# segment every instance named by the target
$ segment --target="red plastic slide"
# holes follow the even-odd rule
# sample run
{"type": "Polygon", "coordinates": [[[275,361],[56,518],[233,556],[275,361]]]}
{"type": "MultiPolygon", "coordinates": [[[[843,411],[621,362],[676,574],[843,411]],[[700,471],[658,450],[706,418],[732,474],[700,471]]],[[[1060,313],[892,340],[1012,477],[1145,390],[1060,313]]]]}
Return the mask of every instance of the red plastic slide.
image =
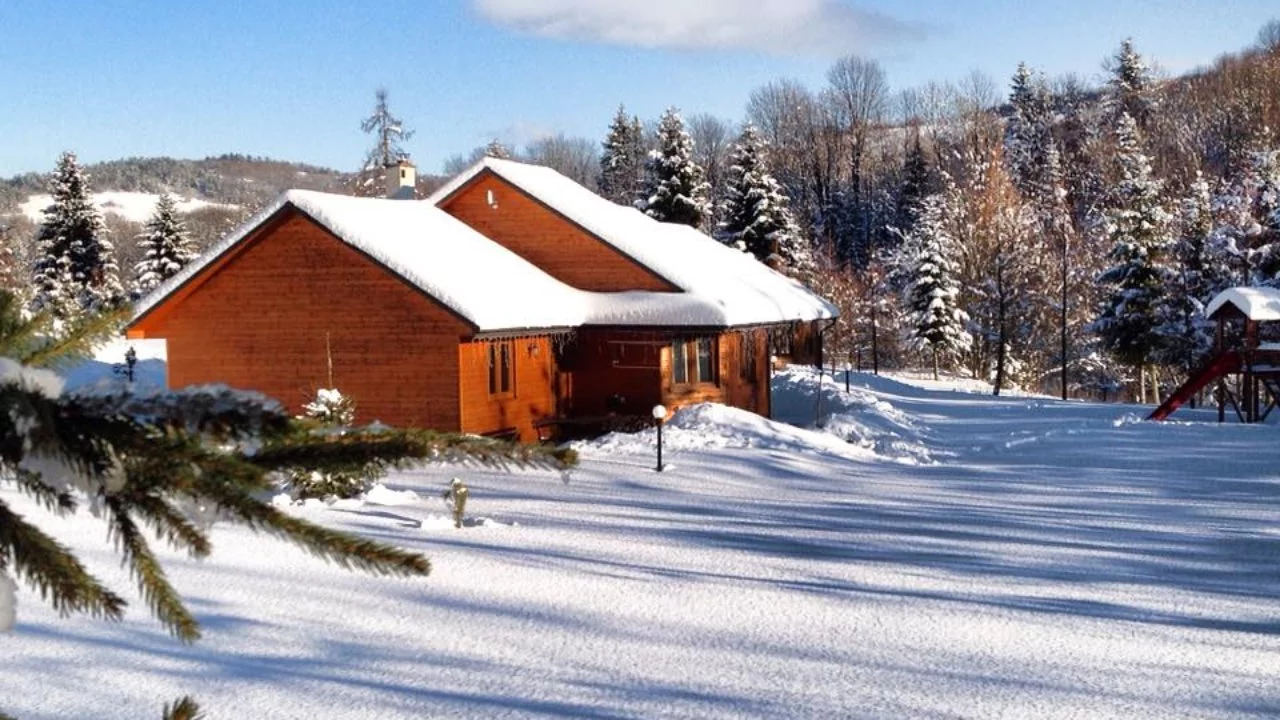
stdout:
{"type": "Polygon", "coordinates": [[[1223,375],[1238,372],[1241,368],[1241,361],[1239,353],[1233,350],[1224,352],[1214,358],[1162,403],[1147,419],[1153,421],[1163,421],[1198,392],[1223,375]]]}

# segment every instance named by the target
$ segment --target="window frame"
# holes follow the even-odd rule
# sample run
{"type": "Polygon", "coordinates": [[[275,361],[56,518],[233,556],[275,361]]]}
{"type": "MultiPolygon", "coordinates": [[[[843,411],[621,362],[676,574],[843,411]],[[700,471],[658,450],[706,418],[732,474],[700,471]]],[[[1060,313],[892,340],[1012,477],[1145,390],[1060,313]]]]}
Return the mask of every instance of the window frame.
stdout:
{"type": "Polygon", "coordinates": [[[719,386],[721,381],[719,362],[719,349],[720,345],[718,336],[701,336],[692,338],[683,338],[675,340],[671,343],[671,373],[672,385],[680,387],[705,386],[719,386]],[[705,358],[707,374],[703,373],[703,362],[705,358]]]}
{"type": "Polygon", "coordinates": [[[699,337],[694,340],[694,367],[696,379],[696,384],[717,384],[719,374],[717,345],[716,338],[706,337],[699,337]],[[703,368],[704,358],[706,363],[706,373],[708,377],[704,377],[703,368]]]}
{"type": "Polygon", "coordinates": [[[490,397],[514,397],[516,392],[515,371],[516,358],[515,353],[514,340],[489,341],[486,353],[487,361],[487,367],[488,393],[490,397]]]}
{"type": "Polygon", "coordinates": [[[673,341],[671,346],[672,352],[672,358],[671,362],[672,370],[672,381],[674,385],[685,385],[689,384],[687,341],[683,339],[673,341]]]}

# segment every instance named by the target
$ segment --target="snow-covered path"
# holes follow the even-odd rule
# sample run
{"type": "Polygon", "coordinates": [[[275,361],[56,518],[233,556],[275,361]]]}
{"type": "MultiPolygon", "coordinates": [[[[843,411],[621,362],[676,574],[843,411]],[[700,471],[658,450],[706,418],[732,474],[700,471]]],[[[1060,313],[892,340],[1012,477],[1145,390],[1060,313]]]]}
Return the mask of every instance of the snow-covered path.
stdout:
{"type": "MultiPolygon", "coordinates": [[[[207,635],[192,648],[173,642],[137,607],[122,625],[59,617],[24,592],[16,631],[0,637],[0,709],[23,718],[151,716],[165,698],[192,692],[218,717],[282,718],[472,716],[690,717],[1262,717],[1280,714],[1280,486],[1274,427],[1137,423],[1117,407],[923,390],[889,380],[857,375],[855,393],[832,396],[831,434],[786,429],[715,408],[675,421],[668,471],[654,473],[648,437],[613,437],[583,447],[583,465],[569,475],[435,467],[396,475],[386,484],[421,495],[409,502],[391,493],[360,506],[298,509],[310,518],[427,552],[436,568],[425,580],[385,580],[339,572],[287,547],[233,529],[217,529],[213,559],[199,564],[172,555],[172,576],[202,618],[207,635]],[[465,475],[474,488],[470,508],[489,522],[459,531],[447,526],[437,494],[452,473],[465,475]]],[[[126,587],[95,520],[51,521],[5,488],[0,494],[82,551],[117,586],[126,587]]],[[[781,377],[778,411],[800,417],[811,407],[811,377],[781,377]]]]}

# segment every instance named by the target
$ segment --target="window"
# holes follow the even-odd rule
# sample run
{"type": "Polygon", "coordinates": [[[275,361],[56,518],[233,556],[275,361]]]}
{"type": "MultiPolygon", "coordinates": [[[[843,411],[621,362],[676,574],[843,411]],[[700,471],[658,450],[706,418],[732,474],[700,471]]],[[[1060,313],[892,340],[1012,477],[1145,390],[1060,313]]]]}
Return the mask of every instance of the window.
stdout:
{"type": "Polygon", "coordinates": [[[488,371],[489,393],[493,395],[507,395],[512,393],[514,388],[514,357],[512,341],[490,342],[488,348],[488,371]]]}
{"type": "Polygon", "coordinates": [[[672,345],[672,380],[674,384],[706,383],[713,384],[718,382],[717,340],[711,336],[692,340],[677,340],[672,345]]]}
{"type": "Polygon", "coordinates": [[[715,366],[713,348],[713,338],[700,338],[695,341],[696,345],[697,369],[697,382],[715,383],[715,366]]]}
{"type": "Polygon", "coordinates": [[[672,344],[672,360],[673,382],[676,384],[687,384],[689,381],[688,366],[686,348],[686,342],[682,340],[678,340],[672,344]]]}

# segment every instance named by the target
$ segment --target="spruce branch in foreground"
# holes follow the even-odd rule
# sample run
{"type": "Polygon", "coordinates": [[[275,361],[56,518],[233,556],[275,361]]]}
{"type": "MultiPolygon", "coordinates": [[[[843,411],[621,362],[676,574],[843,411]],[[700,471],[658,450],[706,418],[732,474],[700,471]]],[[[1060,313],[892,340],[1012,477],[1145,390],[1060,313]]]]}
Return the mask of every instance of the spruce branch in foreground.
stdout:
{"type": "MultiPolygon", "coordinates": [[[[61,378],[41,367],[65,363],[117,328],[119,316],[99,316],[63,326],[72,330],[53,343],[20,316],[11,295],[0,290],[0,483],[8,483],[56,517],[66,517],[85,499],[104,514],[115,546],[153,616],[182,642],[192,642],[200,636],[199,619],[191,613],[148,542],[147,533],[196,559],[211,553],[207,526],[214,521],[235,523],[298,545],[309,553],[341,567],[382,575],[421,576],[430,573],[430,562],[422,555],[293,517],[265,501],[281,473],[299,469],[318,471],[372,461],[395,467],[416,460],[466,459],[487,466],[565,468],[577,462],[574,453],[448,433],[380,428],[344,428],[341,433],[290,418],[278,404],[259,395],[214,386],[139,394],[119,389],[83,393],[63,392],[61,378]]],[[[12,626],[16,586],[10,576],[27,584],[61,614],[82,613],[110,620],[121,620],[127,603],[88,572],[74,553],[0,500],[0,632],[12,626]]],[[[188,697],[165,709],[165,718],[198,718],[200,709],[188,697]]]]}

